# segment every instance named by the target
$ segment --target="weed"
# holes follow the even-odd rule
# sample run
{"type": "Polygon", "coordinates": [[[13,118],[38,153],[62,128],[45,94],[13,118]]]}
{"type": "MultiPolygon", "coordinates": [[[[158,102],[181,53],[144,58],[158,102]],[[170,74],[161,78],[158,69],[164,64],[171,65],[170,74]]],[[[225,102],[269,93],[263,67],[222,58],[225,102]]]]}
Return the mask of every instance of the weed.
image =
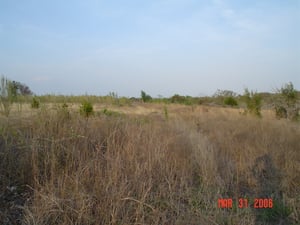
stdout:
{"type": "Polygon", "coordinates": [[[260,209],[258,212],[258,220],[260,221],[274,224],[275,222],[276,224],[280,221],[284,222],[283,221],[287,222],[289,216],[292,212],[292,210],[281,202],[279,201],[275,201],[273,206],[272,208],[264,209],[260,209]]]}
{"type": "Polygon", "coordinates": [[[87,101],[85,101],[81,104],[80,109],[80,114],[87,118],[92,115],[93,115],[94,111],[92,103],[87,101]]]}
{"type": "Polygon", "coordinates": [[[167,121],[169,119],[168,110],[167,106],[164,106],[164,116],[167,121]]]}
{"type": "Polygon", "coordinates": [[[247,107],[246,113],[247,112],[251,114],[256,116],[261,117],[261,113],[262,99],[261,95],[257,93],[252,91],[250,93],[248,89],[245,89],[244,95],[243,97],[246,103],[247,107]]]}
{"type": "Polygon", "coordinates": [[[31,108],[36,109],[40,107],[40,102],[37,97],[33,97],[32,100],[31,104],[31,108]]]}
{"type": "Polygon", "coordinates": [[[106,109],[103,109],[102,113],[107,116],[117,116],[121,115],[119,112],[111,110],[109,110],[105,108],[106,109]]]}

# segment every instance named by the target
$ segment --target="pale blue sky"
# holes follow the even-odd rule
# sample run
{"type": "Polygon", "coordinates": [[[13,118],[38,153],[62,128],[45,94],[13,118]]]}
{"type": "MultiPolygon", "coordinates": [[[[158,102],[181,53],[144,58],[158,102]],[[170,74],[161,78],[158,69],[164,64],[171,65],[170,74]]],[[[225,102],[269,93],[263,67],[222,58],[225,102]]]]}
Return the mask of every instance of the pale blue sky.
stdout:
{"type": "Polygon", "coordinates": [[[118,0],[43,0],[0,0],[0,73],[12,79],[27,83],[36,94],[52,93],[57,94],[90,94],[105,95],[112,91],[116,92],[121,96],[139,96],[142,89],[154,97],[158,95],[170,96],[176,93],[184,95],[211,95],[218,89],[228,89],[241,93],[245,87],[259,91],[271,91],[290,81],[294,84],[295,88],[300,89],[300,0],[259,0],[249,1],[227,0],[153,0],[149,1],[131,0],[124,1],[118,0]]]}

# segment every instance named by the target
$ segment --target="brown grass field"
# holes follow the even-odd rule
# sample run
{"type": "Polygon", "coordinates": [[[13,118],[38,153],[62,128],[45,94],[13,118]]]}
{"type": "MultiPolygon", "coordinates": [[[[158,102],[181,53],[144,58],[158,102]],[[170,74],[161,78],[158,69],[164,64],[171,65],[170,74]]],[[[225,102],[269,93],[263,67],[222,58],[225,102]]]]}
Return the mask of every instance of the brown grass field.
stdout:
{"type": "Polygon", "coordinates": [[[300,123],[276,119],[272,111],[264,110],[262,118],[242,114],[242,109],[202,106],[192,106],[137,103],[131,106],[94,105],[95,114],[87,119],[78,114],[79,104],[74,104],[65,109],[55,104],[44,105],[39,109],[32,109],[25,104],[21,110],[14,109],[8,118],[0,116],[0,224],[46,225],[50,224],[65,225],[77,225],[81,224],[94,225],[140,225],[144,224],[163,225],[192,225],[196,224],[221,225],[294,224],[300,224],[300,123]],[[233,199],[232,207],[220,206],[220,199],[233,199]],[[105,107],[111,114],[102,112],[105,107]]]}

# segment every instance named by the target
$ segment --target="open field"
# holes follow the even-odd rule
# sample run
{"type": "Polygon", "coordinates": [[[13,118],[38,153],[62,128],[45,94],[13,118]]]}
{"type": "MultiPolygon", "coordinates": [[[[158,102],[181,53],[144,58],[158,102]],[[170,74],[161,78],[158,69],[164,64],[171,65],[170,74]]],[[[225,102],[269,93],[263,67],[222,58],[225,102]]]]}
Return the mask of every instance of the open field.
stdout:
{"type": "Polygon", "coordinates": [[[242,115],[243,109],[195,105],[189,106],[173,104],[139,103],[122,106],[103,104],[94,104],[95,114],[87,119],[78,114],[79,103],[70,103],[68,108],[62,108],[60,104],[45,104],[38,109],[32,109],[25,103],[20,111],[15,107],[8,118],[0,116],[0,224],[64,224],[109,224],[113,225],[126,224],[176,224],[180,225],[193,224],[245,225],[258,224],[300,224],[300,129],[299,122],[291,122],[285,119],[277,120],[273,111],[262,110],[262,118],[242,115]],[[220,208],[219,199],[233,199],[233,208],[220,208]],[[268,199],[268,204],[255,209],[255,199],[268,199]],[[247,199],[249,205],[239,208],[239,199],[247,199]]]}

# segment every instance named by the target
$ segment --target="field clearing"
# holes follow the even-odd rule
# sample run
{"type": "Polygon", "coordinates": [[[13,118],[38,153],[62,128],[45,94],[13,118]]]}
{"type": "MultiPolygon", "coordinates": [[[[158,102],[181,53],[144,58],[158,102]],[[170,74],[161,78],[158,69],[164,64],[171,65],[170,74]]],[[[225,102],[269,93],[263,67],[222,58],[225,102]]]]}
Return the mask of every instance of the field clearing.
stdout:
{"type": "Polygon", "coordinates": [[[105,104],[94,104],[95,114],[88,119],[79,115],[80,104],[74,103],[64,110],[59,104],[43,104],[40,109],[31,109],[29,104],[23,104],[21,111],[15,105],[9,118],[1,117],[0,150],[0,174],[1,178],[0,221],[9,224],[43,224],[251,224],[300,224],[300,148],[299,144],[300,130],[299,123],[276,119],[273,110],[262,110],[262,119],[243,114],[243,109],[206,106],[188,106],[176,104],[135,103],[129,106],[120,106],[105,104]],[[255,199],[272,199],[272,207],[253,208],[255,199]],[[219,207],[219,199],[233,199],[233,207],[225,209],[219,207]],[[249,207],[238,207],[239,199],[249,199],[249,207]]]}

